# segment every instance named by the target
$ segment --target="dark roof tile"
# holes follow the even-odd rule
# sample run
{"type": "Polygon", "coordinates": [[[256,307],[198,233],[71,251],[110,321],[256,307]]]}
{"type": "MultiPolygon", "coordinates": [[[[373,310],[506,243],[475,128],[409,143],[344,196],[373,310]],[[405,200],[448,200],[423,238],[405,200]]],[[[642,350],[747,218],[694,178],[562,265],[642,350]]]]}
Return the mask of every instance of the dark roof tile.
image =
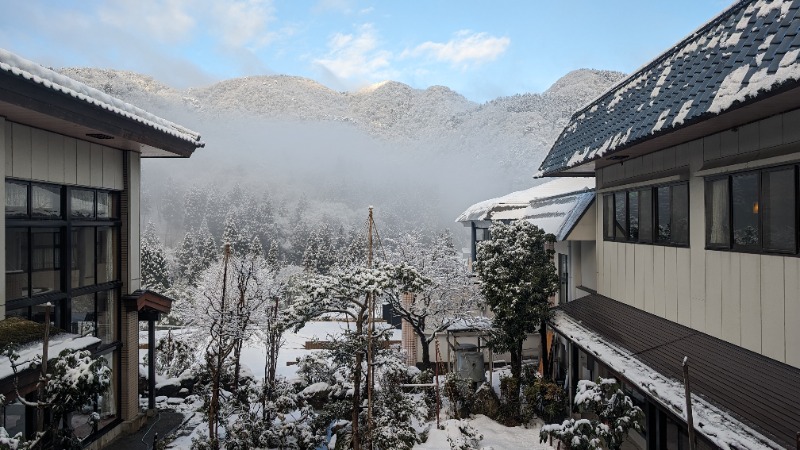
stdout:
{"type": "Polygon", "coordinates": [[[766,96],[778,88],[794,83],[800,86],[800,64],[796,57],[800,49],[800,0],[746,0],[737,3],[649,64],[613,87],[602,96],[573,115],[542,164],[539,175],[550,175],[599,158],[607,154],[682,127],[696,118],[713,116],[735,109],[744,102],[766,96]],[[769,71],[757,75],[755,82],[750,83],[751,78],[764,69],[769,71]]]}

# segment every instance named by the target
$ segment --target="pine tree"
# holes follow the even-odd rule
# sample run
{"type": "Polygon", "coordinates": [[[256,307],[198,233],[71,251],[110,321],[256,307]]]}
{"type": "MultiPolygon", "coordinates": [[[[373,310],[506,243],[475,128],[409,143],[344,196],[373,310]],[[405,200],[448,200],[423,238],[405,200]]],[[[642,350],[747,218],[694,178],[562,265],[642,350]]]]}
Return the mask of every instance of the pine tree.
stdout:
{"type": "Polygon", "coordinates": [[[168,269],[163,247],[156,233],[155,225],[150,221],[146,227],[145,232],[142,236],[141,247],[141,278],[143,287],[149,289],[162,293],[166,292],[171,285],[168,274],[168,269]]]}
{"type": "MultiPolygon", "coordinates": [[[[491,344],[499,351],[509,351],[511,355],[511,370],[513,378],[520,379],[522,358],[522,344],[528,334],[533,334],[549,317],[550,311],[549,298],[557,292],[558,281],[553,261],[553,250],[547,248],[547,244],[554,241],[554,236],[543,231],[527,221],[517,221],[507,225],[499,222],[490,228],[491,239],[481,242],[478,247],[477,261],[474,266],[481,280],[481,291],[493,313],[493,332],[491,344]]],[[[544,358],[546,347],[545,343],[541,352],[544,358]]],[[[542,342],[546,343],[546,336],[542,334],[542,342]]]]}

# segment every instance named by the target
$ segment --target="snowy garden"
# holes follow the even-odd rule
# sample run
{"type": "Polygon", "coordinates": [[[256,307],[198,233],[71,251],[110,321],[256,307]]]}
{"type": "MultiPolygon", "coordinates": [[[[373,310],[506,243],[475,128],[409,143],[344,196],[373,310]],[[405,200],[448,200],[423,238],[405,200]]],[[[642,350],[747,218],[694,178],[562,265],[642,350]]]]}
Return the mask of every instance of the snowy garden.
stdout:
{"type": "MultiPolygon", "coordinates": [[[[201,449],[426,449],[599,448],[618,448],[629,428],[639,428],[643,416],[612,380],[582,381],[572,407],[563,387],[546,378],[551,364],[543,351],[541,361],[523,360],[522,343],[550,317],[549,301],[558,283],[547,244],[554,239],[526,221],[492,227],[492,238],[481,243],[474,275],[457,252],[448,233],[399,233],[380,237],[370,216],[366,234],[351,233],[352,239],[334,242],[326,233],[313,234],[300,261],[288,260],[286,246],[274,239],[266,249],[254,225],[228,216],[218,239],[206,227],[189,230],[178,249],[165,249],[151,223],[142,237],[143,285],[175,300],[170,314],[162,318],[155,348],[155,407],[184,414],[184,423],[158,441],[158,448],[201,449]],[[492,351],[510,354],[510,365],[492,371],[489,383],[459,377],[438,354],[425,351],[413,366],[397,343],[399,331],[376,317],[376,310],[386,303],[410,327],[421,348],[427,350],[438,335],[453,325],[479,317],[492,323],[485,337],[492,351]]],[[[108,368],[99,360],[92,362],[87,353],[67,350],[54,360],[39,382],[48,400],[32,407],[64,415],[81,410],[91,396],[102,396],[108,385],[108,368]]],[[[149,350],[142,349],[139,378],[142,409],[149,407],[149,350]]],[[[34,448],[38,442],[0,431],[0,448],[34,448]]],[[[36,439],[52,436],[79,447],[69,426],[40,432],[36,439]]],[[[15,372],[24,368],[15,349],[5,353],[15,372]]],[[[144,325],[139,342],[147,342],[148,331],[144,325]]]]}

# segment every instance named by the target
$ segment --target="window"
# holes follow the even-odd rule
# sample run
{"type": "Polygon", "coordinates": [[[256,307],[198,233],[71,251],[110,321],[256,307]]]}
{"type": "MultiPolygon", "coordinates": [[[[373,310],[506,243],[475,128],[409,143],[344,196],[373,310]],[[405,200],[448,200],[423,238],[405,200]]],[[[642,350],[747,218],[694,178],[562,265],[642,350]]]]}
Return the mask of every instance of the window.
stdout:
{"type": "Polygon", "coordinates": [[[688,183],[675,184],[607,194],[603,197],[604,225],[604,239],[642,243],[655,243],[663,245],[689,246],[689,220],[688,183]]]}
{"type": "Polygon", "coordinates": [[[604,228],[604,238],[607,240],[614,240],[614,198],[613,194],[608,194],[603,196],[604,204],[604,228]]]}
{"type": "Polygon", "coordinates": [[[60,328],[75,332],[96,334],[105,342],[115,338],[113,317],[116,309],[107,299],[116,297],[116,290],[119,286],[119,235],[120,225],[116,209],[118,192],[54,185],[17,180],[6,180],[6,314],[42,321],[44,317],[42,305],[50,301],[55,305],[51,321],[60,328]],[[106,328],[101,328],[98,320],[106,320],[106,328]]]}
{"type": "Polygon", "coordinates": [[[727,249],[750,252],[763,252],[793,254],[797,254],[797,207],[798,187],[796,166],[780,167],[729,175],[706,181],[706,243],[708,249],[727,249]]]}
{"type": "Polygon", "coordinates": [[[627,197],[626,192],[619,192],[614,194],[614,203],[615,215],[614,230],[615,236],[625,239],[627,236],[627,197]]]}
{"type": "Polygon", "coordinates": [[[763,247],[767,250],[782,252],[794,252],[796,247],[795,219],[796,209],[795,168],[791,167],[762,172],[762,197],[764,205],[763,218],[763,247]]]}
{"type": "Polygon", "coordinates": [[[727,248],[730,244],[730,216],[729,193],[729,178],[725,178],[706,182],[706,240],[708,247],[719,248],[727,248]]]}
{"type": "Polygon", "coordinates": [[[732,190],[733,241],[735,248],[745,249],[752,248],[758,248],[760,244],[759,211],[759,172],[732,176],[732,190]]]}
{"type": "Polygon", "coordinates": [[[648,243],[653,242],[653,220],[652,189],[645,189],[638,192],[639,204],[639,219],[638,217],[639,230],[638,234],[639,242],[648,243]]]}
{"type": "Polygon", "coordinates": [[[639,194],[636,190],[628,193],[628,239],[632,241],[637,241],[639,237],[639,194]]]}

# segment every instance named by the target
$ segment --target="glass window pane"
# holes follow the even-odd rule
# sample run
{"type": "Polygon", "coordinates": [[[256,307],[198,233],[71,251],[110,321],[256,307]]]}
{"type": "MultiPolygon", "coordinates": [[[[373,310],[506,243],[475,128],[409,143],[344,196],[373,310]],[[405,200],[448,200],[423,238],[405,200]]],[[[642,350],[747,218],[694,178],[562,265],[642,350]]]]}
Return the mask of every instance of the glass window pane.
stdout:
{"type": "Polygon", "coordinates": [[[652,189],[646,189],[639,192],[639,240],[642,242],[653,242],[653,233],[652,198],[652,189]]]}
{"type": "Polygon", "coordinates": [[[714,246],[728,247],[730,244],[730,215],[729,206],[730,202],[728,178],[725,178],[708,182],[706,186],[707,192],[706,209],[707,245],[714,246]]]}
{"type": "Polygon", "coordinates": [[[628,192],[628,205],[629,209],[628,214],[629,223],[628,238],[635,241],[639,239],[639,201],[638,192],[628,192]]]}
{"type": "Polygon", "coordinates": [[[116,352],[101,355],[106,361],[105,366],[111,369],[110,383],[107,391],[98,398],[98,411],[100,415],[100,420],[96,427],[100,429],[112,422],[117,417],[117,399],[116,392],[118,371],[115,362],[116,352]]]}
{"type": "Polygon", "coordinates": [[[689,241],[689,215],[688,192],[688,184],[681,184],[672,186],[672,205],[671,228],[671,240],[673,244],[688,245],[689,241]]]}
{"type": "Polygon", "coordinates": [[[97,284],[118,280],[117,271],[117,236],[116,229],[109,227],[101,227],[97,229],[97,284]]]}
{"type": "Polygon", "coordinates": [[[786,169],[762,172],[762,198],[764,202],[763,221],[764,230],[763,235],[765,249],[794,252],[796,247],[795,208],[796,201],[794,167],[786,169]]]}
{"type": "Polygon", "coordinates": [[[758,173],[750,173],[732,177],[732,207],[733,229],[734,245],[741,246],[758,246],[760,242],[759,217],[759,211],[760,207],[758,194],[759,188],[759,178],[758,173]]]}
{"type": "Polygon", "coordinates": [[[114,307],[115,301],[115,291],[97,292],[97,337],[100,338],[103,344],[113,343],[116,339],[116,311],[114,307]]]}
{"type": "Polygon", "coordinates": [[[14,181],[6,181],[5,187],[6,189],[6,202],[5,211],[6,217],[26,217],[28,213],[28,184],[14,181]]]}
{"type": "Polygon", "coordinates": [[[12,403],[2,406],[3,414],[3,421],[0,425],[6,429],[8,436],[12,437],[21,432],[23,437],[27,437],[26,430],[26,406],[16,400],[12,403]]]}
{"type": "Polygon", "coordinates": [[[32,295],[61,290],[60,272],[61,234],[58,229],[44,228],[38,229],[34,227],[31,231],[32,250],[31,259],[32,274],[31,272],[31,281],[32,295]]]}
{"type": "Polygon", "coordinates": [[[603,196],[604,202],[604,237],[608,239],[613,239],[614,235],[614,211],[613,194],[608,194],[603,196]]]}
{"type": "Polygon", "coordinates": [[[97,219],[111,219],[120,218],[117,210],[118,202],[118,194],[111,192],[97,192],[97,219]]]}
{"type": "Polygon", "coordinates": [[[31,187],[31,213],[34,217],[57,218],[62,217],[61,210],[61,188],[57,186],[50,186],[33,184],[31,187]]]}
{"type": "MultiPolygon", "coordinates": [[[[40,323],[44,323],[48,313],[46,304],[40,304],[31,306],[31,320],[40,323]]],[[[57,322],[56,317],[58,313],[57,308],[50,306],[49,310],[49,314],[50,324],[54,326],[57,322]]]]}
{"type": "Polygon", "coordinates": [[[91,190],[77,189],[71,189],[71,209],[70,211],[71,217],[81,219],[94,219],[95,215],[95,191],[91,190]]]}
{"type": "Polygon", "coordinates": [[[671,242],[671,200],[670,198],[671,190],[669,186],[657,188],[656,198],[657,226],[657,233],[656,238],[657,242],[671,242]]]}
{"type": "Polygon", "coordinates": [[[615,210],[615,222],[614,227],[616,238],[625,239],[627,234],[626,218],[627,220],[626,196],[626,192],[619,192],[614,194],[615,210]]]}
{"type": "Polygon", "coordinates": [[[96,284],[95,267],[95,227],[80,227],[78,228],[73,228],[72,237],[72,273],[71,278],[73,287],[80,287],[96,284]]]}
{"type": "Polygon", "coordinates": [[[83,336],[95,335],[96,327],[95,293],[86,295],[78,296],[72,299],[71,309],[70,332],[83,336]]]}
{"type": "Polygon", "coordinates": [[[28,258],[29,254],[28,245],[28,228],[7,228],[6,233],[6,300],[27,297],[29,274],[28,258]]]}

